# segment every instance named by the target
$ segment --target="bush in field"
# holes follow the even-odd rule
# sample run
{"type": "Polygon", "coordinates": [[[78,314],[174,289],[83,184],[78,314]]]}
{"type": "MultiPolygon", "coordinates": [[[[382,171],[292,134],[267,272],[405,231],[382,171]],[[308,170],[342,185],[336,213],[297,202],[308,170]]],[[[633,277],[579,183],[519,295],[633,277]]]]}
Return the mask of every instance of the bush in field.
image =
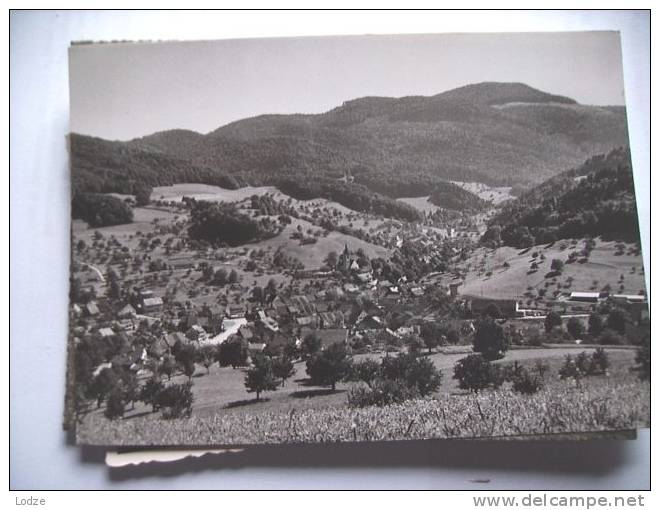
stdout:
{"type": "Polygon", "coordinates": [[[381,366],[382,377],[385,379],[402,381],[410,387],[416,388],[420,396],[425,396],[437,390],[441,384],[442,374],[433,364],[428,358],[420,358],[413,354],[400,354],[394,357],[389,356],[382,359],[381,366]]]}
{"type": "Polygon", "coordinates": [[[160,379],[155,377],[149,379],[141,389],[139,396],[139,400],[146,404],[152,406],[152,412],[156,412],[159,408],[158,403],[158,396],[164,388],[164,386],[160,379]]]}
{"type": "Polygon", "coordinates": [[[650,380],[651,374],[651,363],[650,340],[650,335],[646,335],[641,346],[637,350],[635,358],[636,365],[634,368],[638,373],[638,377],[642,380],[650,380]]]}
{"type": "Polygon", "coordinates": [[[598,339],[598,343],[602,345],[622,345],[626,343],[626,339],[620,334],[612,329],[606,328],[601,334],[598,339]]]}
{"type": "Polygon", "coordinates": [[[108,397],[107,405],[104,414],[108,419],[115,419],[123,417],[125,409],[125,402],[123,393],[118,389],[114,389],[108,397]]]}
{"type": "Polygon", "coordinates": [[[173,419],[190,416],[192,412],[192,406],[194,398],[192,392],[192,382],[188,382],[181,384],[173,384],[166,387],[158,393],[156,400],[158,407],[162,410],[162,414],[165,419],[173,419]]]}
{"type": "Polygon", "coordinates": [[[360,386],[351,388],[348,393],[348,402],[349,406],[358,408],[370,406],[384,406],[393,404],[397,404],[419,397],[416,387],[411,387],[401,380],[377,379],[367,388],[360,386]]]}
{"type": "Polygon", "coordinates": [[[336,389],[336,383],[350,376],[351,372],[351,360],[346,347],[343,343],[334,343],[319,353],[309,358],[306,364],[306,370],[311,379],[314,384],[324,386],[331,386],[333,391],[336,389]]]}
{"type": "Polygon", "coordinates": [[[610,365],[608,356],[604,349],[599,347],[594,352],[591,357],[591,360],[589,368],[589,375],[594,375],[601,374],[605,374],[610,365]]]}
{"type": "Polygon", "coordinates": [[[274,373],[271,359],[263,355],[256,355],[253,360],[253,367],[249,369],[246,375],[244,383],[247,390],[250,393],[254,392],[256,395],[256,400],[259,400],[261,393],[265,391],[273,391],[277,389],[277,382],[274,373]]]}
{"type": "Polygon", "coordinates": [[[486,359],[491,360],[502,358],[505,352],[508,348],[508,344],[502,327],[491,318],[483,318],[475,322],[476,329],[473,344],[473,350],[478,353],[481,353],[486,359]]]}
{"type": "Polygon", "coordinates": [[[528,395],[536,393],[543,387],[543,380],[540,376],[524,368],[522,368],[512,380],[512,388],[515,392],[528,395]]]}
{"type": "Polygon", "coordinates": [[[284,386],[286,379],[292,377],[295,373],[295,368],[291,358],[285,355],[281,355],[272,359],[272,369],[273,373],[276,378],[281,379],[282,386],[284,386]]]}
{"type": "Polygon", "coordinates": [[[455,363],[453,371],[453,378],[459,381],[459,388],[477,392],[497,384],[496,376],[498,375],[489,360],[480,354],[472,354],[459,360],[455,363]]]}
{"type": "Polygon", "coordinates": [[[569,355],[566,356],[564,364],[559,371],[559,375],[561,379],[571,378],[578,380],[584,377],[605,374],[609,365],[609,359],[606,352],[601,348],[597,348],[590,357],[585,351],[580,353],[574,358],[569,355]]]}
{"type": "Polygon", "coordinates": [[[248,349],[244,342],[240,340],[230,340],[222,343],[218,349],[217,354],[217,359],[221,367],[231,366],[234,368],[247,365],[248,353],[248,349]]]}
{"type": "Polygon", "coordinates": [[[381,376],[381,366],[376,360],[369,358],[367,358],[353,363],[352,368],[352,379],[361,381],[371,388],[375,380],[381,376]]]}

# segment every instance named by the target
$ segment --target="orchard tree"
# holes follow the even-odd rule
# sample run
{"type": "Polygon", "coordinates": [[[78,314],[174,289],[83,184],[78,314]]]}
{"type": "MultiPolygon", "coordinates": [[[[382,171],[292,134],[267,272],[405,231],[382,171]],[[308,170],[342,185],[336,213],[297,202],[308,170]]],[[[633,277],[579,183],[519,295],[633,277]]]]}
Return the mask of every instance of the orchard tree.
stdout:
{"type": "Polygon", "coordinates": [[[508,343],[503,328],[492,319],[487,317],[476,321],[475,326],[476,330],[474,335],[473,346],[474,351],[482,354],[486,359],[491,360],[502,358],[508,347],[508,343]]]}
{"type": "Polygon", "coordinates": [[[560,315],[556,312],[549,312],[546,317],[545,322],[544,320],[544,325],[546,332],[550,332],[556,327],[562,325],[562,319],[560,315]]]}
{"type": "Polygon", "coordinates": [[[286,355],[282,355],[272,359],[272,368],[274,376],[281,380],[281,385],[284,386],[286,379],[287,379],[295,375],[295,368],[293,363],[291,359],[286,355]]]}
{"type": "Polygon", "coordinates": [[[459,381],[459,387],[476,393],[493,385],[495,381],[493,366],[487,359],[480,354],[472,354],[459,360],[455,363],[453,371],[453,378],[459,381]]]}
{"type": "Polygon", "coordinates": [[[604,327],[602,316],[599,313],[595,312],[590,315],[588,321],[588,330],[589,334],[595,336],[599,335],[602,331],[604,327]]]}
{"type": "Polygon", "coordinates": [[[232,366],[234,369],[240,366],[244,366],[247,364],[248,354],[248,349],[244,342],[240,340],[230,340],[222,343],[219,348],[217,354],[217,359],[221,367],[232,366]]]}
{"type": "Polygon", "coordinates": [[[567,322],[567,329],[570,335],[576,340],[582,337],[585,329],[582,322],[576,317],[571,317],[567,322]]]}
{"type": "Polygon", "coordinates": [[[330,345],[324,350],[308,359],[306,366],[307,373],[310,377],[313,384],[324,386],[331,386],[332,390],[336,391],[336,383],[344,379],[350,375],[351,371],[351,360],[345,344],[338,342],[330,345]]]}
{"type": "Polygon", "coordinates": [[[146,404],[152,406],[152,412],[156,412],[158,409],[158,396],[165,387],[159,377],[156,376],[149,379],[141,389],[139,396],[139,400],[146,404]]]}
{"type": "Polygon", "coordinates": [[[245,379],[244,385],[249,393],[255,392],[257,402],[260,398],[260,394],[265,391],[274,391],[278,388],[274,373],[271,359],[262,355],[256,355],[253,360],[253,367],[248,370],[245,379]]]}

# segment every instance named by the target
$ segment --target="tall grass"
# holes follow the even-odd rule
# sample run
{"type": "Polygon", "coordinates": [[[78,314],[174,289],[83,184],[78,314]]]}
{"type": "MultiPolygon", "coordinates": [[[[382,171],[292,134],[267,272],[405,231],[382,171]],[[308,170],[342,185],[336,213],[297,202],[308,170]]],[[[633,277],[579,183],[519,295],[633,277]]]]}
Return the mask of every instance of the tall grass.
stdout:
{"type": "Polygon", "coordinates": [[[98,415],[88,416],[78,429],[78,441],[85,444],[124,445],[234,445],[264,443],[283,443],[367,441],[443,438],[458,438],[622,430],[648,426],[650,419],[650,386],[648,382],[640,383],[633,374],[625,374],[617,378],[595,377],[578,386],[566,381],[555,381],[534,395],[521,395],[505,388],[476,394],[442,395],[433,399],[420,399],[387,406],[352,409],[347,406],[337,408],[235,413],[168,421],[144,417],[112,422],[98,415]]]}

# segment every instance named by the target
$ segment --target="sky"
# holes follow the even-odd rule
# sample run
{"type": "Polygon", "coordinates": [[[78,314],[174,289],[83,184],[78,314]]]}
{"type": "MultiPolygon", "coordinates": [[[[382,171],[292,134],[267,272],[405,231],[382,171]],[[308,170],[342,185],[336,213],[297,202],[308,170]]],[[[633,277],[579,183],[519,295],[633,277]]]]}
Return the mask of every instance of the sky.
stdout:
{"type": "Polygon", "coordinates": [[[179,128],[206,133],[233,121],[266,113],[320,113],[341,105],[344,101],[366,96],[385,96],[434,95],[463,85],[485,81],[522,82],[546,92],[568,96],[583,104],[602,105],[624,105],[623,74],[619,34],[615,32],[551,32],[545,33],[314,37],[308,38],[246,39],[200,42],[125,43],[72,45],[69,55],[70,95],[70,131],[113,140],[127,140],[164,130],[179,128]]]}

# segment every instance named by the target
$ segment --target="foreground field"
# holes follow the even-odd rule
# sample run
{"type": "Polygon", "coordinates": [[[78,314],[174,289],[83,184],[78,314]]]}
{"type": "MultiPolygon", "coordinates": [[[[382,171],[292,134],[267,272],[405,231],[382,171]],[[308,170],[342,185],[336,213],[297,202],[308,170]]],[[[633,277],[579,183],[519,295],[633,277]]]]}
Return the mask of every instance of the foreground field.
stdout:
{"type": "MultiPolygon", "coordinates": [[[[346,392],[320,392],[309,387],[310,398],[292,397],[290,390],[296,383],[292,381],[279,391],[266,395],[272,400],[250,404],[244,400],[238,406],[213,412],[208,406],[212,390],[211,386],[199,387],[200,380],[214,382],[216,396],[239,391],[239,378],[232,384],[218,385],[218,378],[203,377],[195,382],[195,412],[190,419],[169,421],[157,420],[152,416],[142,416],[111,422],[98,413],[88,416],[78,428],[78,441],[87,444],[148,445],[155,444],[247,444],[260,443],[361,441],[499,436],[619,430],[647,426],[649,419],[649,385],[638,381],[630,369],[633,351],[608,351],[612,365],[609,375],[586,378],[578,386],[571,381],[559,381],[555,375],[565,353],[561,350],[511,351],[505,361],[521,360],[524,364],[542,356],[550,365],[545,388],[535,395],[527,396],[517,394],[505,387],[475,395],[456,390],[450,368],[458,355],[436,355],[431,358],[445,373],[443,386],[435,397],[381,408],[352,409],[346,406],[346,392]]],[[[299,363],[297,378],[305,367],[299,363]]],[[[232,373],[240,377],[241,370],[232,373]]]]}

